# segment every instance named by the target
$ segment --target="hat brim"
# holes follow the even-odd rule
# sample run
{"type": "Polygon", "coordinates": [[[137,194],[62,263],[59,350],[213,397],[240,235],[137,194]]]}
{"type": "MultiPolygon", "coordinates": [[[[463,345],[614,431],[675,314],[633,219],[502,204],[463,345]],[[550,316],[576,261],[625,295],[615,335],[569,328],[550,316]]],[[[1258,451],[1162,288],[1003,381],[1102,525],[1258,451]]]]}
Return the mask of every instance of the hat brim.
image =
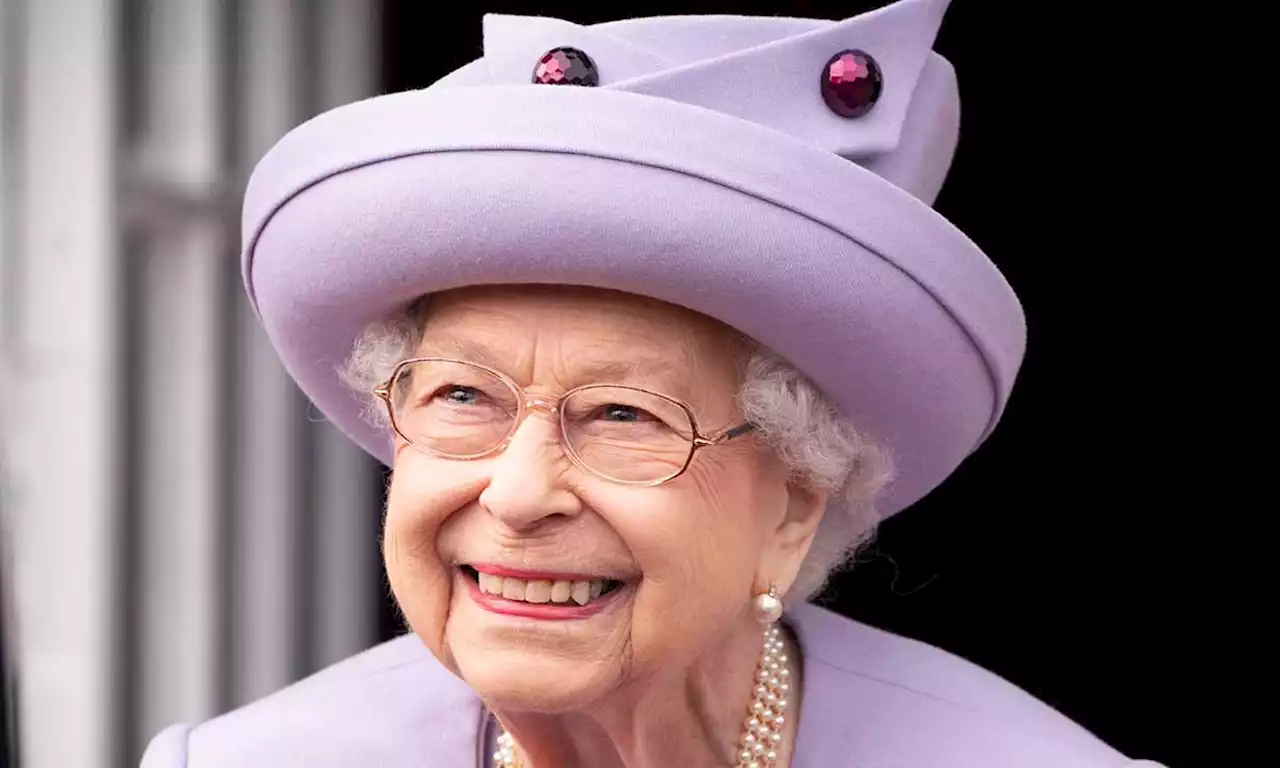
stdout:
{"type": "Polygon", "coordinates": [[[652,97],[607,90],[549,87],[447,87],[385,96],[334,110],[301,126],[280,142],[254,171],[245,203],[244,277],[249,296],[286,368],[319,409],[353,440],[384,463],[391,461],[390,435],[364,421],[365,403],[337,375],[361,329],[426,293],[485,284],[563,284],[605,288],[653,297],[717,318],[775,351],[810,377],[846,416],[891,450],[899,473],[879,511],[892,515],[927,494],[982,442],[998,420],[1022,354],[1022,309],[1001,275],[972,242],[930,207],[856,164],[771,129],[704,109],[652,97]]]}

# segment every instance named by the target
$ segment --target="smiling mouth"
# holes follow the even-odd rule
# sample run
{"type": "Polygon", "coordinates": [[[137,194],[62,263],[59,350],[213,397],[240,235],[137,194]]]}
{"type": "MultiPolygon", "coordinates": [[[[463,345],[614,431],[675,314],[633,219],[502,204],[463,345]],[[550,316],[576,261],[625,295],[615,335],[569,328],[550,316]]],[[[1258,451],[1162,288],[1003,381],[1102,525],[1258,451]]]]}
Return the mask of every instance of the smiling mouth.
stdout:
{"type": "Polygon", "coordinates": [[[623,586],[623,582],[609,579],[577,579],[559,575],[555,578],[524,578],[502,573],[500,569],[486,567],[482,572],[471,565],[464,565],[459,568],[467,578],[476,583],[481,593],[514,602],[543,605],[585,606],[603,598],[623,586]]]}

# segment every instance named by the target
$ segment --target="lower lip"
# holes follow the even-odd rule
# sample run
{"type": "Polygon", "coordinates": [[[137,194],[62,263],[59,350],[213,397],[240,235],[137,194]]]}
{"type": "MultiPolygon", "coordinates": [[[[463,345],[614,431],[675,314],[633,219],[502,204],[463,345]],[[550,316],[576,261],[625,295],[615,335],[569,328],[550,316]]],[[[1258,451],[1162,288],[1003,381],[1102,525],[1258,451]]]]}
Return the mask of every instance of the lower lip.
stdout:
{"type": "Polygon", "coordinates": [[[504,615],[543,620],[571,620],[588,618],[599,613],[616,602],[617,597],[626,589],[625,585],[617,587],[610,592],[584,605],[545,603],[541,604],[510,600],[500,596],[488,594],[481,591],[477,582],[464,574],[459,574],[466,584],[472,599],[481,607],[489,612],[504,615]]]}

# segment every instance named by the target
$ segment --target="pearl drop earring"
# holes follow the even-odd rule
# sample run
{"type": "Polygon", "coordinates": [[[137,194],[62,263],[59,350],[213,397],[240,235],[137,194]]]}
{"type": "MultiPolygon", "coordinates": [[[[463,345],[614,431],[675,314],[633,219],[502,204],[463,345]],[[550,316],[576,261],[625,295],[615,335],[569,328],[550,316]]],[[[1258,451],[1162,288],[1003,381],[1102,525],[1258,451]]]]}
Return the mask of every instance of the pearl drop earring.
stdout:
{"type": "Polygon", "coordinates": [[[778,598],[776,584],[771,584],[767,593],[762,593],[756,596],[754,603],[756,618],[762,624],[768,625],[778,620],[781,616],[783,608],[782,601],[778,598]]]}

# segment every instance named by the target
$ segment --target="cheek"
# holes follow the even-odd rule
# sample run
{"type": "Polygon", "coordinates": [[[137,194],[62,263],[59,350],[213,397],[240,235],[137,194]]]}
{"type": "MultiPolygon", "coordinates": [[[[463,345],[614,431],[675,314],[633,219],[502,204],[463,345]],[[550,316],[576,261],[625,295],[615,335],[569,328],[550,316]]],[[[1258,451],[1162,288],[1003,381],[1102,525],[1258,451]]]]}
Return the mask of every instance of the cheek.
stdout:
{"type": "Polygon", "coordinates": [[[602,502],[600,509],[615,509],[617,519],[610,522],[623,538],[644,575],[634,605],[633,637],[636,665],[640,667],[694,657],[722,634],[733,628],[750,600],[764,539],[757,509],[759,502],[750,471],[707,463],[692,469],[677,482],[645,491],[623,503],[602,502]]]}
{"type": "Polygon", "coordinates": [[[458,482],[460,473],[434,471],[433,462],[406,454],[398,457],[389,489],[383,548],[383,555],[392,592],[409,626],[438,657],[445,659],[443,638],[452,591],[452,570],[439,556],[438,541],[452,514],[474,496],[466,486],[458,482]],[[452,483],[442,480],[451,476],[456,480],[452,483]]]}
{"type": "Polygon", "coordinates": [[[750,452],[741,452],[737,456],[725,451],[720,454],[704,456],[703,461],[692,466],[686,475],[688,481],[678,487],[682,498],[680,504],[686,511],[678,520],[685,526],[683,535],[700,541],[712,571],[721,570],[713,567],[717,563],[734,564],[738,569],[747,568],[754,572],[775,516],[776,496],[772,491],[773,478],[763,464],[754,460],[750,452]]]}

